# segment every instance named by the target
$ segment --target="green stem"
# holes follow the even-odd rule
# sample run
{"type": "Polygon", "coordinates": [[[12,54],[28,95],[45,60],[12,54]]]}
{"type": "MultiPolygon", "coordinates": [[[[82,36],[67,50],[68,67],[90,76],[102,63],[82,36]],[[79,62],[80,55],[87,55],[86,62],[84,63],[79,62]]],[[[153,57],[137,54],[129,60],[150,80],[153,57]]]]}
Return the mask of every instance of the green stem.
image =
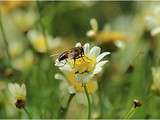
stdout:
{"type": "Polygon", "coordinates": [[[46,33],[45,28],[42,22],[42,16],[40,10],[40,5],[38,0],[35,2],[37,2],[37,6],[39,15],[39,23],[44,37],[45,41],[45,43],[47,51],[49,50],[48,41],[47,42],[47,37],[46,33]]]}
{"type": "Polygon", "coordinates": [[[133,115],[135,112],[136,107],[135,109],[134,106],[127,112],[128,113],[124,116],[124,120],[127,119],[128,119],[133,116],[133,115]]]}
{"type": "Polygon", "coordinates": [[[31,115],[25,107],[23,108],[29,119],[32,119],[32,116],[31,115]]]}
{"type": "Polygon", "coordinates": [[[2,17],[1,12],[0,10],[0,27],[2,34],[3,40],[6,48],[6,52],[9,60],[11,60],[11,57],[9,51],[9,46],[5,33],[2,21],[2,17]]]}
{"type": "Polygon", "coordinates": [[[69,108],[70,104],[72,100],[75,95],[75,93],[72,94],[71,93],[67,102],[67,104],[65,108],[61,107],[60,109],[59,118],[65,118],[66,116],[66,114],[69,108]]]}
{"type": "Polygon", "coordinates": [[[65,110],[66,113],[64,114],[66,114],[68,110],[73,97],[75,96],[75,92],[74,94],[70,94],[70,96],[67,103],[66,108],[66,112],[65,110]]]}
{"type": "Polygon", "coordinates": [[[85,84],[84,87],[84,88],[86,95],[88,103],[88,119],[90,119],[91,115],[91,103],[88,91],[87,92],[87,88],[85,84]]]}

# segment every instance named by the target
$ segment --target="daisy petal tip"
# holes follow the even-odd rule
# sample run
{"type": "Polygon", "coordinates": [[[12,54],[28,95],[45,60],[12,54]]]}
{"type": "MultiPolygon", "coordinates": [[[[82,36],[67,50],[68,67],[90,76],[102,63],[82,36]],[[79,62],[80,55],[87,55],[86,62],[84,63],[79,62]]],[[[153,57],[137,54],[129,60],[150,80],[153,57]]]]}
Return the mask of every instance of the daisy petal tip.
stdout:
{"type": "Polygon", "coordinates": [[[76,43],[75,47],[81,47],[82,46],[80,42],[76,43]]]}

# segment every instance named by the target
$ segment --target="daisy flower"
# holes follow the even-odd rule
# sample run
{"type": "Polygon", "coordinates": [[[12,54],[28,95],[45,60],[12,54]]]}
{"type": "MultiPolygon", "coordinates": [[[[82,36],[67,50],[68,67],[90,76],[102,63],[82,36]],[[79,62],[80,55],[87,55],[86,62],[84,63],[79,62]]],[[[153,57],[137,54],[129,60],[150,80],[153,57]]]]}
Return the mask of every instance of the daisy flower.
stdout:
{"type": "MultiPolygon", "coordinates": [[[[34,49],[41,53],[43,53],[47,52],[46,39],[41,32],[35,31],[36,30],[32,30],[30,31],[29,31],[27,35],[34,49]]],[[[53,36],[47,35],[47,39],[48,49],[51,50],[60,46],[61,42],[61,39],[57,37],[55,38],[51,37],[53,36]]]]}
{"type": "Polygon", "coordinates": [[[98,43],[102,44],[107,45],[107,47],[113,46],[113,48],[125,48],[125,42],[127,42],[129,38],[124,34],[120,32],[114,32],[110,30],[110,26],[106,25],[106,29],[105,27],[103,31],[98,31],[98,23],[96,19],[94,18],[93,17],[90,21],[90,23],[91,29],[86,33],[87,37],[89,37],[95,39],[98,43]]]}
{"type": "Polygon", "coordinates": [[[25,107],[26,99],[26,89],[25,84],[22,84],[20,87],[20,85],[16,83],[12,84],[14,83],[9,83],[8,86],[10,92],[12,96],[13,101],[12,99],[13,103],[13,105],[14,103],[16,107],[20,109],[20,108],[24,108],[25,107]]]}
{"type": "Polygon", "coordinates": [[[55,62],[55,66],[58,66],[62,71],[67,72],[74,74],[75,79],[83,84],[87,84],[94,76],[102,71],[102,67],[109,61],[107,60],[101,60],[107,55],[111,53],[109,52],[105,52],[101,53],[101,48],[97,46],[95,46],[90,49],[90,45],[91,44],[87,43],[83,46],[79,43],[77,43],[75,47],[83,47],[84,53],[83,57],[81,57],[75,60],[75,61],[72,59],[68,59],[66,63],[65,59],[64,61],[58,61],[58,58],[55,62]]]}
{"type": "Polygon", "coordinates": [[[13,14],[13,18],[17,26],[20,28],[21,32],[25,32],[24,33],[28,31],[30,29],[37,19],[37,14],[32,10],[28,10],[27,12],[25,11],[26,12],[22,11],[15,11],[13,14]]]}
{"type": "MultiPolygon", "coordinates": [[[[62,56],[64,54],[66,58],[67,59],[61,60],[59,62],[59,57],[55,62],[55,66],[58,66],[59,68],[63,73],[63,75],[59,74],[56,74],[54,78],[63,80],[63,84],[61,84],[62,89],[64,86],[65,90],[67,87],[70,93],[71,94],[76,93],[76,97],[78,101],[82,104],[85,104],[87,100],[88,102],[88,119],[90,119],[91,115],[91,94],[95,92],[97,88],[97,82],[94,78],[96,74],[98,74],[102,71],[102,67],[109,61],[107,60],[101,60],[107,55],[111,53],[109,52],[105,52],[101,53],[101,48],[97,46],[95,46],[90,49],[90,45],[91,44],[87,43],[83,46],[79,43],[78,42],[75,46],[76,50],[78,50],[80,47],[79,52],[81,56],[79,58],[73,59],[73,55],[76,55],[72,52],[67,51],[63,53],[62,52],[62,56]],[[86,93],[86,97],[84,97],[85,95],[86,93]]],[[[78,52],[77,51],[73,51],[76,52],[78,52]]]]}

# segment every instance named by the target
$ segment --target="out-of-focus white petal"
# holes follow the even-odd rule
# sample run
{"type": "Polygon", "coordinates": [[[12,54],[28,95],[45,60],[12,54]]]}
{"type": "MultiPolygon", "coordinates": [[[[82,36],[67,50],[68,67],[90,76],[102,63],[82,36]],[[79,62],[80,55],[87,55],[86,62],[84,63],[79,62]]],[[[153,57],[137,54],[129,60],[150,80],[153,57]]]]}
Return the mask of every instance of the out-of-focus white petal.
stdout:
{"type": "Polygon", "coordinates": [[[160,27],[156,27],[158,28],[154,28],[151,32],[152,36],[154,36],[160,33],[160,27]]]}
{"type": "Polygon", "coordinates": [[[81,47],[82,46],[80,42],[78,43],[76,43],[75,47],[81,47]]]}
{"type": "Polygon", "coordinates": [[[11,94],[14,95],[16,92],[14,84],[10,83],[8,84],[8,88],[11,94]]]}
{"type": "Polygon", "coordinates": [[[118,40],[116,42],[115,40],[115,45],[119,48],[124,49],[125,48],[125,44],[124,41],[118,40]]]}
{"type": "Polygon", "coordinates": [[[76,92],[73,86],[69,86],[68,89],[69,93],[71,94],[76,93],[76,92]]]}
{"type": "Polygon", "coordinates": [[[94,46],[90,51],[89,56],[93,57],[97,57],[100,53],[101,52],[101,48],[97,46],[94,46]]]}
{"type": "Polygon", "coordinates": [[[21,90],[23,95],[26,96],[26,88],[25,84],[22,84],[21,86],[21,90]]]}
{"type": "Polygon", "coordinates": [[[54,79],[61,80],[66,80],[64,76],[62,74],[58,73],[56,73],[54,77],[56,78],[54,79]]]}
{"type": "Polygon", "coordinates": [[[84,46],[84,54],[87,55],[88,55],[90,50],[90,46],[89,43],[86,43],[84,46]]]}
{"type": "Polygon", "coordinates": [[[30,30],[27,34],[27,35],[32,42],[33,39],[34,41],[37,35],[38,35],[36,31],[34,30],[30,30]]]}
{"type": "Polygon", "coordinates": [[[86,34],[87,37],[92,37],[96,35],[96,31],[94,30],[89,30],[86,34]]]}
{"type": "Polygon", "coordinates": [[[104,58],[105,56],[110,54],[110,52],[104,52],[98,56],[96,60],[96,62],[98,62],[104,58]]]}

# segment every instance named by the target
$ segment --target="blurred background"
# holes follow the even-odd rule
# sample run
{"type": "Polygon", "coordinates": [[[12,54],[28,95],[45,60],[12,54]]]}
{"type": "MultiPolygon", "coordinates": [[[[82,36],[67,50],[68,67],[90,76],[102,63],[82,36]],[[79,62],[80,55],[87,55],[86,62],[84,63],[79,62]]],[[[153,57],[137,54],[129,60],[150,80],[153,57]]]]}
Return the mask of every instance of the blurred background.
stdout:
{"type": "MultiPolygon", "coordinates": [[[[26,114],[11,104],[10,99],[10,95],[8,91],[8,83],[12,82],[25,83],[27,88],[27,108],[34,118],[58,118],[60,107],[65,105],[69,96],[65,90],[61,89],[61,81],[54,78],[55,73],[60,72],[54,65],[55,56],[51,58],[51,55],[59,54],[63,51],[72,47],[78,42],[84,44],[88,42],[92,45],[97,45],[101,47],[103,51],[110,51],[111,55],[107,58],[110,62],[106,64],[102,74],[97,75],[98,89],[93,95],[92,118],[122,118],[127,111],[129,111],[133,104],[133,99],[138,99],[142,102],[142,106],[136,109],[136,111],[132,118],[160,118],[159,110],[160,106],[160,53],[160,2],[138,2],[134,1],[128,2],[118,2],[112,1],[108,2],[90,1],[60,2],[47,2],[43,1],[37,2],[18,0],[20,1],[12,1],[6,0],[0,2],[0,118],[27,118],[26,114]]],[[[87,118],[87,106],[80,103],[73,99],[68,111],[66,118],[87,118]]]]}

